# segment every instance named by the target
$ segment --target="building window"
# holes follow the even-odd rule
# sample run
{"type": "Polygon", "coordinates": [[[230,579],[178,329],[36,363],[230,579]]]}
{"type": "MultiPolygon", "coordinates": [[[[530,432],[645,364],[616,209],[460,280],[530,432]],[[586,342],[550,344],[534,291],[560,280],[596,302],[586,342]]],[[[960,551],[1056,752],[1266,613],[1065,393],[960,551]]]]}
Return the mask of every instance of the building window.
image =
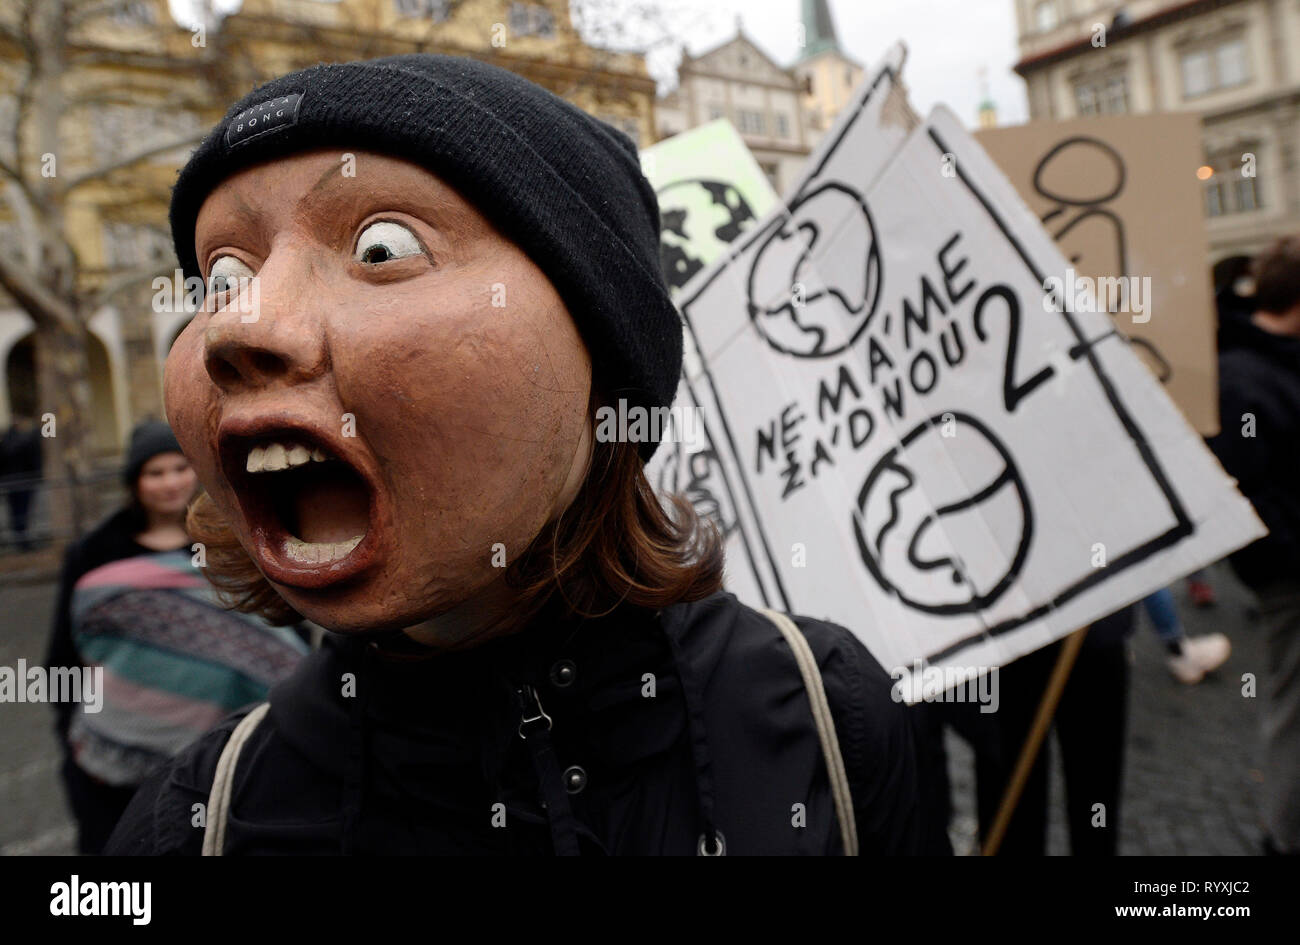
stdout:
{"type": "Polygon", "coordinates": [[[1262,206],[1257,185],[1257,178],[1243,174],[1243,166],[1238,155],[1225,155],[1213,160],[1202,169],[1201,176],[1210,171],[1205,183],[1206,213],[1211,217],[1254,211],[1262,206]]]}
{"type": "Polygon", "coordinates": [[[1034,19],[1037,30],[1043,32],[1053,29],[1058,24],[1058,13],[1056,0],[1042,0],[1034,6],[1034,19]]]}
{"type": "Polygon", "coordinates": [[[1181,67],[1184,96],[1189,98],[1244,84],[1250,80],[1250,74],[1244,38],[1235,38],[1215,45],[1185,51],[1181,57],[1181,67]]]}
{"type": "Polygon", "coordinates": [[[545,7],[534,3],[516,3],[511,3],[508,11],[509,31],[513,34],[519,36],[533,35],[550,38],[555,36],[555,19],[551,11],[545,7]]]}
{"type": "Polygon", "coordinates": [[[1198,50],[1183,54],[1182,60],[1182,74],[1184,90],[1184,95],[1188,97],[1204,94],[1213,88],[1213,82],[1210,53],[1206,50],[1198,50]]]}
{"type": "Polygon", "coordinates": [[[760,162],[760,168],[771,184],[773,188],[779,192],[780,190],[778,178],[778,168],[777,164],[770,162],[760,162]]]}
{"type": "Polygon", "coordinates": [[[1220,45],[1216,51],[1216,63],[1220,87],[1228,88],[1246,83],[1250,79],[1247,58],[1247,51],[1244,39],[1237,39],[1220,45]]]}
{"type": "Polygon", "coordinates": [[[152,261],[165,259],[172,252],[169,235],[155,227],[130,223],[109,222],[104,224],[104,262],[107,269],[121,269],[145,265],[152,261]]]}
{"type": "Polygon", "coordinates": [[[788,138],[790,135],[789,118],[784,113],[779,113],[775,116],[776,136],[780,138],[788,138]]]}
{"type": "Polygon", "coordinates": [[[151,5],[141,0],[132,0],[132,2],[123,3],[115,7],[110,14],[112,19],[120,26],[149,26],[155,23],[154,9],[151,5]]]}
{"type": "Polygon", "coordinates": [[[765,115],[760,111],[748,109],[738,109],[739,129],[742,134],[749,134],[762,135],[766,134],[766,124],[765,115]]]}
{"type": "Polygon", "coordinates": [[[725,117],[725,110],[722,106],[716,105],[710,105],[708,109],[709,119],[711,121],[717,120],[725,117]]]}
{"type": "Polygon", "coordinates": [[[450,17],[450,8],[452,0],[394,0],[396,10],[400,16],[406,17],[431,19],[435,22],[444,22],[450,17]]]}
{"type": "Polygon", "coordinates": [[[1127,113],[1129,108],[1126,76],[1116,75],[1102,79],[1093,79],[1078,83],[1075,87],[1076,108],[1079,116],[1090,116],[1127,113]]]}

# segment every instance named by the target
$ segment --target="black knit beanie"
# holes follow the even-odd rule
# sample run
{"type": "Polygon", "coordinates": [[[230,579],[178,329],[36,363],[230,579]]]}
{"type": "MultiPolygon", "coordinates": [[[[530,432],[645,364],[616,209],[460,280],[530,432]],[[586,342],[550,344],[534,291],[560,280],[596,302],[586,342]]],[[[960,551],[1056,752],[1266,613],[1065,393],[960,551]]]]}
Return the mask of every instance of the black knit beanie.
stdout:
{"type": "Polygon", "coordinates": [[[128,448],[124,479],[128,487],[133,487],[144,465],[155,456],[170,452],[182,453],[182,449],[168,424],[158,420],[145,420],[136,425],[131,434],[128,448]]]}
{"type": "MultiPolygon", "coordinates": [[[[182,170],[172,196],[170,220],[177,255],[186,277],[201,276],[194,251],[195,221],[204,199],[225,178],[248,165],[318,147],[367,149],[414,162],[443,178],[516,243],[549,278],[568,308],[592,358],[595,383],[609,399],[648,409],[671,406],[682,365],[682,326],[659,269],[659,217],[655,193],[641,173],[636,147],[627,136],[512,72],[471,59],[415,53],[347,64],[316,66],[275,79],[243,97],[205,139],[182,170]]],[[[648,460],[658,444],[641,443],[641,456],[648,460]]]]}

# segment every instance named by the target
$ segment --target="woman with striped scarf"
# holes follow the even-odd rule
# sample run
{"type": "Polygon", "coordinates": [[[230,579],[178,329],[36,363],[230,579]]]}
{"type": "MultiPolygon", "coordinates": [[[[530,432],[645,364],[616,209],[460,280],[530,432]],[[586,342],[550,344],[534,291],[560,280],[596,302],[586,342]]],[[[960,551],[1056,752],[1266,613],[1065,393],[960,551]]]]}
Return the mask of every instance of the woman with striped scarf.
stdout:
{"type": "Polygon", "coordinates": [[[184,528],[185,510],[198,489],[195,475],[166,423],[147,421],[133,430],[125,474],[131,502],[67,551],[48,662],[51,667],[80,665],[102,670],[103,703],[99,712],[88,712],[73,704],[56,705],[58,733],[65,751],[63,778],[79,829],[79,852],[98,854],[137,787],[154,767],[170,758],[236,708],[264,699],[270,686],[288,674],[308,648],[294,630],[226,609],[199,569],[205,564],[202,547],[193,545],[184,528]]]}

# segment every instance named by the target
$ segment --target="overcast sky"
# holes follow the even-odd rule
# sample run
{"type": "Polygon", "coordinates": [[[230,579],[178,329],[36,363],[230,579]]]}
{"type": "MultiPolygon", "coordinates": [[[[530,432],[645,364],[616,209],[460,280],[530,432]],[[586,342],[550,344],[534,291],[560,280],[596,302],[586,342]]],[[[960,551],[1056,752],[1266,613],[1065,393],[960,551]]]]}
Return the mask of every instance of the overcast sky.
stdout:
{"type": "MultiPolygon", "coordinates": [[[[829,0],[842,48],[870,69],[896,39],[904,39],[910,51],[904,73],[914,107],[924,115],[937,103],[947,103],[969,127],[974,125],[982,92],[980,69],[987,70],[988,86],[1003,124],[1017,124],[1028,120],[1023,82],[1010,70],[1017,58],[1013,0],[829,0]]],[[[801,14],[802,0],[661,0],[671,15],[664,21],[694,54],[734,36],[737,14],[747,34],[781,65],[791,65],[798,51],[796,28],[801,14]]],[[[181,21],[194,0],[170,0],[173,12],[181,21]]],[[[238,9],[241,0],[212,0],[218,10],[238,9]]]]}
{"type": "MultiPolygon", "coordinates": [[[[904,76],[914,107],[924,115],[935,103],[947,103],[968,126],[973,126],[982,96],[980,70],[986,68],[988,85],[1002,124],[1018,124],[1027,120],[1027,106],[1023,82],[1011,69],[1017,58],[1014,0],[829,0],[842,50],[862,62],[869,70],[896,39],[903,39],[909,50],[904,76]]],[[[736,17],[739,13],[746,33],[783,66],[793,62],[799,49],[793,24],[799,21],[802,0],[688,0],[687,6],[697,5],[701,12],[712,11],[698,25],[682,27],[690,52],[698,53],[734,34],[736,17]]]]}

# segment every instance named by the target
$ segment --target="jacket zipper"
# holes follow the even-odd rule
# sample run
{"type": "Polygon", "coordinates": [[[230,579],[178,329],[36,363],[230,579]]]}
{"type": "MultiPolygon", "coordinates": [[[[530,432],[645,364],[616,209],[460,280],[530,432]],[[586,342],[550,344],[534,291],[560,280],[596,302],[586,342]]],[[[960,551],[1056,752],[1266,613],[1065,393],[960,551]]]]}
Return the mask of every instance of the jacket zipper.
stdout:
{"type": "Polygon", "coordinates": [[[519,736],[527,741],[530,735],[539,730],[535,728],[528,732],[524,731],[526,727],[544,723],[545,730],[549,731],[552,726],[552,719],[543,709],[538,694],[533,686],[524,684],[517,689],[517,693],[521,706],[521,719],[518,729],[519,736]]]}

